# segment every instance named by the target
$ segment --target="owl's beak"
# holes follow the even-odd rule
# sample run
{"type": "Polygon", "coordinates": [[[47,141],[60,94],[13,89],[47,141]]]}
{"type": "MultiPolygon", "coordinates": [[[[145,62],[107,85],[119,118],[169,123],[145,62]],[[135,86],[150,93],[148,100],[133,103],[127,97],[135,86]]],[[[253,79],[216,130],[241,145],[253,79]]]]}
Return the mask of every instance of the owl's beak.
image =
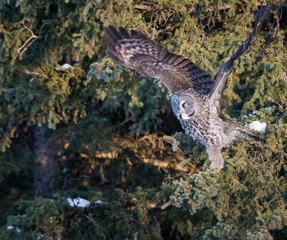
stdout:
{"type": "Polygon", "coordinates": [[[194,112],[193,112],[189,115],[183,112],[184,113],[179,112],[179,118],[181,119],[185,119],[186,120],[191,118],[194,112]]]}

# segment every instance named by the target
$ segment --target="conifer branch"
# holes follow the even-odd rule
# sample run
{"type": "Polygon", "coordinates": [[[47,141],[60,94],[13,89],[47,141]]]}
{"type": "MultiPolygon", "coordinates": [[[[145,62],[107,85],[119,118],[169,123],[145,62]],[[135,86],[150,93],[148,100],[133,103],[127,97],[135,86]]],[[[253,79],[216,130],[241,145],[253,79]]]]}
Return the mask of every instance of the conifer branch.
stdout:
{"type": "MultiPolygon", "coordinates": [[[[216,7],[207,7],[203,6],[195,7],[186,7],[188,13],[211,12],[214,11],[216,8],[220,10],[226,10],[231,8],[231,5],[229,4],[224,4],[224,5],[216,7]]],[[[142,2],[141,4],[137,4],[133,7],[136,9],[142,10],[148,12],[158,11],[157,6],[156,6],[150,3],[146,2],[142,2]]],[[[277,7],[286,7],[287,5],[287,3],[283,1],[281,2],[276,4],[272,3],[271,5],[277,7]]],[[[266,1],[262,2],[257,2],[256,5],[258,7],[262,7],[267,5],[269,3],[266,1]]]]}

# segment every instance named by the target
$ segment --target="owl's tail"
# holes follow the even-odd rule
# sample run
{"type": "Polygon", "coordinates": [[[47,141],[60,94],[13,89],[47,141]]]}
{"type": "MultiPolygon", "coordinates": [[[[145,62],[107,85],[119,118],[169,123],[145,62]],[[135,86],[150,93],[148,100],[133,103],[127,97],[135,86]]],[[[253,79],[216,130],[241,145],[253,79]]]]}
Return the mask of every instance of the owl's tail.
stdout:
{"type": "Polygon", "coordinates": [[[232,141],[241,141],[247,139],[252,140],[262,141],[262,140],[258,135],[248,128],[241,125],[242,124],[234,123],[226,123],[225,130],[226,134],[229,136],[232,141]]]}

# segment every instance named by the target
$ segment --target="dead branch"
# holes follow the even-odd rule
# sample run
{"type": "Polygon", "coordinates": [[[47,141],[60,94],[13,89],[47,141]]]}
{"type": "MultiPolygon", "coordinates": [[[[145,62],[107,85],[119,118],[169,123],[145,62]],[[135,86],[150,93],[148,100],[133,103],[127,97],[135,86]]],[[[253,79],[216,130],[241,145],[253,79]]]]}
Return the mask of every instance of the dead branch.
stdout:
{"type": "Polygon", "coordinates": [[[31,35],[20,48],[17,49],[18,54],[21,55],[27,50],[29,46],[33,44],[36,40],[43,37],[44,36],[39,36],[35,35],[33,31],[29,28],[26,26],[25,22],[25,18],[24,18],[21,23],[23,24],[24,28],[21,29],[20,32],[26,29],[27,30],[29,31],[31,35]]]}
{"type": "Polygon", "coordinates": [[[25,73],[28,75],[32,75],[41,76],[46,79],[50,78],[45,74],[43,72],[42,74],[34,71],[32,72],[28,70],[25,70],[25,73]]]}

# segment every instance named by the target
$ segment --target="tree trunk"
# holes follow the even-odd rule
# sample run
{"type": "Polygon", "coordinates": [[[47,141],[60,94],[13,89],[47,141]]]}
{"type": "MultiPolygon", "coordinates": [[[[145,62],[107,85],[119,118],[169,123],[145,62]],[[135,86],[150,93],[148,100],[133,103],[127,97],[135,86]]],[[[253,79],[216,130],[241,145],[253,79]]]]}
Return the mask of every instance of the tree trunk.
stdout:
{"type": "Polygon", "coordinates": [[[34,196],[42,196],[48,194],[52,192],[53,188],[54,177],[56,173],[58,168],[58,163],[54,160],[57,153],[57,146],[56,141],[51,140],[51,129],[50,131],[46,125],[41,127],[35,127],[33,131],[34,131],[34,136],[35,140],[34,145],[34,196]]]}

